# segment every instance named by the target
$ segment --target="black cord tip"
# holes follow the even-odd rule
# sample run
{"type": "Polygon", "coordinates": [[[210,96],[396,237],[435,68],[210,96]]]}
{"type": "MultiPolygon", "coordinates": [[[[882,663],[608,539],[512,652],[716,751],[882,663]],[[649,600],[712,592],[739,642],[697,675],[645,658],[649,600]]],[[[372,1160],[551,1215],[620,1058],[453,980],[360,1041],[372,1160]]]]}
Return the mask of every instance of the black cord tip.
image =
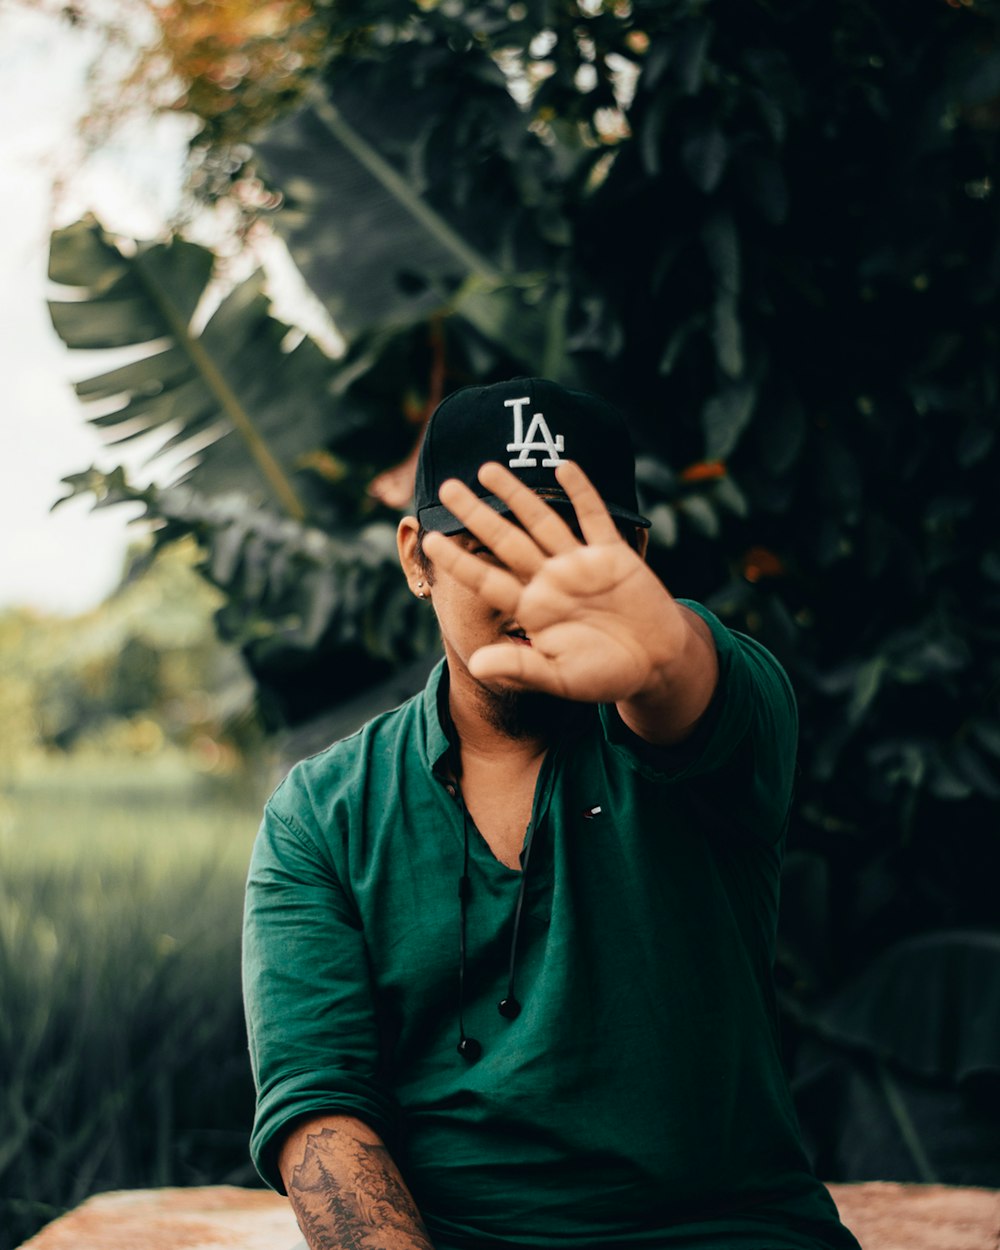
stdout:
{"type": "Polygon", "coordinates": [[[479,1041],[473,1038],[463,1036],[458,1043],[457,1048],[458,1053],[469,1062],[473,1062],[479,1059],[482,1053],[482,1047],[479,1041]]]}

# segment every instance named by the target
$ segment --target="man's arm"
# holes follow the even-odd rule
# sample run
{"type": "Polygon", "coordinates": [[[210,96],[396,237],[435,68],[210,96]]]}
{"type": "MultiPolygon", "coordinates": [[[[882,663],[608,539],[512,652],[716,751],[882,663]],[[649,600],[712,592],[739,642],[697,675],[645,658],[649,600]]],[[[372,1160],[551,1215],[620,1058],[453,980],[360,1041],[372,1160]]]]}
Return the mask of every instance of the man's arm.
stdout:
{"type": "Polygon", "coordinates": [[[717,655],[710,630],[698,615],[678,604],[641,557],[624,541],[595,488],[577,464],[565,462],[556,469],[557,478],[573,505],[584,541],[576,537],[565,521],[534,492],[500,465],[489,464],[480,469],[479,480],[510,507],[521,527],[506,520],[456,480],[443,483],[439,498],[504,566],[482,560],[439,534],[426,535],[426,554],[524,628],[532,646],[493,645],[482,648],[471,658],[470,671],[481,680],[495,680],[580,701],[615,704],[627,727],[647,742],[666,745],[683,741],[709,705],[718,677],[717,655]]]}
{"type": "Polygon", "coordinates": [[[384,1143],[374,1131],[356,1117],[326,1114],[300,1122],[284,1141],[279,1158],[279,1169],[301,1230],[311,1250],[434,1250],[416,1205],[384,1143]]]}
{"type": "Polygon", "coordinates": [[[715,644],[708,624],[696,613],[676,602],[664,589],[672,608],[678,615],[677,630],[670,660],[663,662],[647,684],[632,696],[616,701],[617,710],[625,724],[639,737],[652,744],[667,745],[679,743],[690,734],[708,706],[718,680],[719,667],[715,644]]]}

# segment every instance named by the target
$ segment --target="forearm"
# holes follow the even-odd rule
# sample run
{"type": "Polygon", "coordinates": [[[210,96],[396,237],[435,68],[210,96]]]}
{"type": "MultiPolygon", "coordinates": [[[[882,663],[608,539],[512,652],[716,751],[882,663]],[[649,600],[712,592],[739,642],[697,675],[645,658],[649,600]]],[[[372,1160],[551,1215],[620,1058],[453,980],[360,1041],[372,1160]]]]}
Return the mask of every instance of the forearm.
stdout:
{"type": "Polygon", "coordinates": [[[353,1116],[325,1115],[304,1121],[289,1133],[280,1153],[279,1168],[303,1235],[312,1250],[434,1250],[418,1210],[386,1146],[372,1129],[353,1116]]]}
{"type": "Polygon", "coordinates": [[[673,641],[664,649],[665,659],[652,674],[648,685],[636,694],[617,703],[618,713],[632,732],[645,741],[660,745],[674,744],[683,740],[693,729],[708,706],[718,680],[718,657],[709,626],[699,615],[674,601],[672,607],[676,613],[673,641]]]}

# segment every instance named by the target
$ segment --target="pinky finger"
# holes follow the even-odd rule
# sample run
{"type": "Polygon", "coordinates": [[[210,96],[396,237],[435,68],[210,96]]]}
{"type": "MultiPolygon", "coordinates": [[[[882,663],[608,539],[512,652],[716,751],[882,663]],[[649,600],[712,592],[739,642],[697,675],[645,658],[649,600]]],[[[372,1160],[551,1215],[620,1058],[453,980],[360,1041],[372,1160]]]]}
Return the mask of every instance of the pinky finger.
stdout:
{"type": "Polygon", "coordinates": [[[559,465],[556,471],[556,477],[572,503],[584,540],[589,544],[611,543],[620,540],[620,535],[603,499],[581,467],[570,460],[559,465]]]}

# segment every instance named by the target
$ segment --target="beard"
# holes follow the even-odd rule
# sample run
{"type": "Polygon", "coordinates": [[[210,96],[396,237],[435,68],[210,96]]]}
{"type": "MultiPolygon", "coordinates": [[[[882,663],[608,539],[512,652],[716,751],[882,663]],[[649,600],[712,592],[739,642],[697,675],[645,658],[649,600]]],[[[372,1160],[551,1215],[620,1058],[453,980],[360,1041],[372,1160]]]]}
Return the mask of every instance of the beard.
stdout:
{"type": "Polygon", "coordinates": [[[581,714],[583,705],[540,691],[495,690],[480,686],[480,708],[485,720],[495,729],[514,740],[533,738],[552,740],[569,727],[581,714]]]}

